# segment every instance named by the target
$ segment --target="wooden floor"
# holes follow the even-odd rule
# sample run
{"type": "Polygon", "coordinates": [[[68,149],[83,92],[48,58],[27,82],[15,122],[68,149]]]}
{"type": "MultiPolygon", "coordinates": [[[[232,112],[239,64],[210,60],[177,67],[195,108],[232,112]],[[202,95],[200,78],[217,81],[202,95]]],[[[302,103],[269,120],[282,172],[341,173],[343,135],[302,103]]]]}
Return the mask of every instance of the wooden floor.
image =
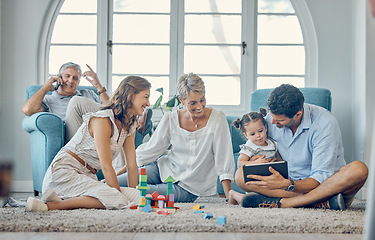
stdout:
{"type": "MultiPolygon", "coordinates": [[[[202,233],[191,232],[177,233],[162,233],[158,232],[152,233],[108,233],[100,232],[102,233],[80,232],[53,232],[49,233],[29,232],[0,232],[0,240],[44,240],[48,239],[59,240],[91,240],[95,239],[100,240],[158,240],[189,240],[193,239],[206,240],[250,240],[265,240],[269,239],[276,240],[352,240],[361,240],[363,236],[362,234],[310,234],[262,233],[222,233],[218,232],[210,233],[206,232],[202,233]]],[[[25,200],[29,196],[33,196],[33,193],[13,193],[12,196],[18,200],[25,200]]]]}
{"type": "Polygon", "coordinates": [[[0,232],[0,240],[43,240],[47,239],[60,240],[90,240],[94,239],[107,240],[118,240],[122,239],[127,240],[187,240],[195,239],[204,240],[245,240],[249,239],[254,240],[264,240],[268,239],[287,240],[358,240],[362,239],[362,235],[356,234],[290,234],[260,233],[249,234],[251,233],[78,233],[74,232],[64,233],[26,233],[19,232],[15,233],[7,232],[0,232]]]}

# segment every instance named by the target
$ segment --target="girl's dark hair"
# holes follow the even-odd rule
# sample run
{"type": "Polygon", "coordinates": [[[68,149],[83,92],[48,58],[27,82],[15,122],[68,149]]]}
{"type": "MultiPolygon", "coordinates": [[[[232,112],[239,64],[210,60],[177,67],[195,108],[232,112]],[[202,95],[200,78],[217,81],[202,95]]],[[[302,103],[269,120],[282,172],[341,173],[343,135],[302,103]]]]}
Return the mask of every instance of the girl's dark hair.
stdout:
{"type": "Polygon", "coordinates": [[[138,118],[138,116],[130,114],[129,113],[133,106],[132,103],[133,96],[144,90],[151,89],[151,84],[146,79],[138,76],[128,76],[120,82],[119,86],[114,92],[111,97],[108,104],[100,109],[110,109],[114,110],[114,118],[120,120],[124,129],[128,132],[130,128],[138,118]]]}
{"type": "Polygon", "coordinates": [[[250,121],[261,120],[262,122],[262,124],[266,126],[267,123],[265,119],[264,118],[267,114],[267,113],[266,109],[262,108],[261,107],[259,112],[251,112],[243,115],[241,119],[237,118],[234,122],[233,120],[233,125],[237,128],[239,128],[242,132],[246,132],[245,128],[244,127],[247,123],[252,122],[250,121]]]}

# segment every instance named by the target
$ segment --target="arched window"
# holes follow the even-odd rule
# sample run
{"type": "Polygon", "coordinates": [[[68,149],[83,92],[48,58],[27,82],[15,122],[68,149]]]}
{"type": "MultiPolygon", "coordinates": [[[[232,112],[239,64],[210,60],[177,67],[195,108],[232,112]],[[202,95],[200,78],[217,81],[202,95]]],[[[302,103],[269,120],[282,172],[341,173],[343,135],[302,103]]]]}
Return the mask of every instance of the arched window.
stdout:
{"type": "MultiPolygon", "coordinates": [[[[40,63],[45,79],[52,75],[56,75],[61,64],[68,61],[78,62],[85,71],[87,63],[97,72],[103,85],[110,91],[116,88],[121,80],[128,75],[142,75],[152,82],[153,89],[163,87],[165,96],[173,96],[176,92],[176,83],[179,76],[184,73],[193,72],[201,76],[205,82],[206,87],[207,103],[229,114],[240,114],[249,109],[250,93],[257,88],[272,88],[283,83],[290,83],[298,87],[314,86],[316,63],[314,48],[315,34],[307,8],[304,1],[282,0],[176,0],[60,0],[60,2],[51,6],[51,22],[45,25],[45,48],[40,59],[45,62],[40,63]],[[306,37],[313,38],[307,42],[306,37]]],[[[152,90],[151,103],[160,95],[152,90]]],[[[82,80],[81,85],[90,84],[82,80]]]]}

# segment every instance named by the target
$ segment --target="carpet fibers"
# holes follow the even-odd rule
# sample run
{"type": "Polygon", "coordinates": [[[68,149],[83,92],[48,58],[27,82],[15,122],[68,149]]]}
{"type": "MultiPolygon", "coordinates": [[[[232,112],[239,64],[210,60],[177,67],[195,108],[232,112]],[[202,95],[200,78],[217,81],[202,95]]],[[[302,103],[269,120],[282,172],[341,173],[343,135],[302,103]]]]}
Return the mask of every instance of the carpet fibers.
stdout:
{"type": "Polygon", "coordinates": [[[243,208],[239,206],[227,205],[224,199],[217,197],[209,197],[205,198],[199,198],[193,203],[175,203],[180,209],[176,212],[167,216],[154,213],[145,213],[134,210],[87,210],[83,209],[67,211],[52,211],[45,213],[37,213],[25,212],[24,208],[5,207],[0,209],[0,231],[17,232],[238,232],[261,233],[338,233],[361,234],[363,230],[365,210],[365,202],[356,200],[349,209],[342,211],[337,211],[317,209],[253,209],[243,208]],[[193,206],[198,204],[205,205],[204,213],[194,213],[193,206]],[[217,225],[217,216],[225,216],[228,222],[224,225],[217,225]],[[214,214],[212,219],[202,219],[205,213],[214,214]]]}

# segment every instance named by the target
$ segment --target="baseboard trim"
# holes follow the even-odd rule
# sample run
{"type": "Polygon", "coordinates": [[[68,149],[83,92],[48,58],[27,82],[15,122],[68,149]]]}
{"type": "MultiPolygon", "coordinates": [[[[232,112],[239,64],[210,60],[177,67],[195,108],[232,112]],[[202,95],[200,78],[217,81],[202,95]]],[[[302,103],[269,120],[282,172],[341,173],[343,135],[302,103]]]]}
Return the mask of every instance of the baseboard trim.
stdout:
{"type": "Polygon", "coordinates": [[[367,199],[367,195],[368,191],[366,190],[368,190],[367,185],[366,187],[362,187],[361,190],[361,200],[366,200],[367,199]]]}
{"type": "Polygon", "coordinates": [[[12,192],[33,192],[33,181],[13,181],[12,184],[12,192]]]}

